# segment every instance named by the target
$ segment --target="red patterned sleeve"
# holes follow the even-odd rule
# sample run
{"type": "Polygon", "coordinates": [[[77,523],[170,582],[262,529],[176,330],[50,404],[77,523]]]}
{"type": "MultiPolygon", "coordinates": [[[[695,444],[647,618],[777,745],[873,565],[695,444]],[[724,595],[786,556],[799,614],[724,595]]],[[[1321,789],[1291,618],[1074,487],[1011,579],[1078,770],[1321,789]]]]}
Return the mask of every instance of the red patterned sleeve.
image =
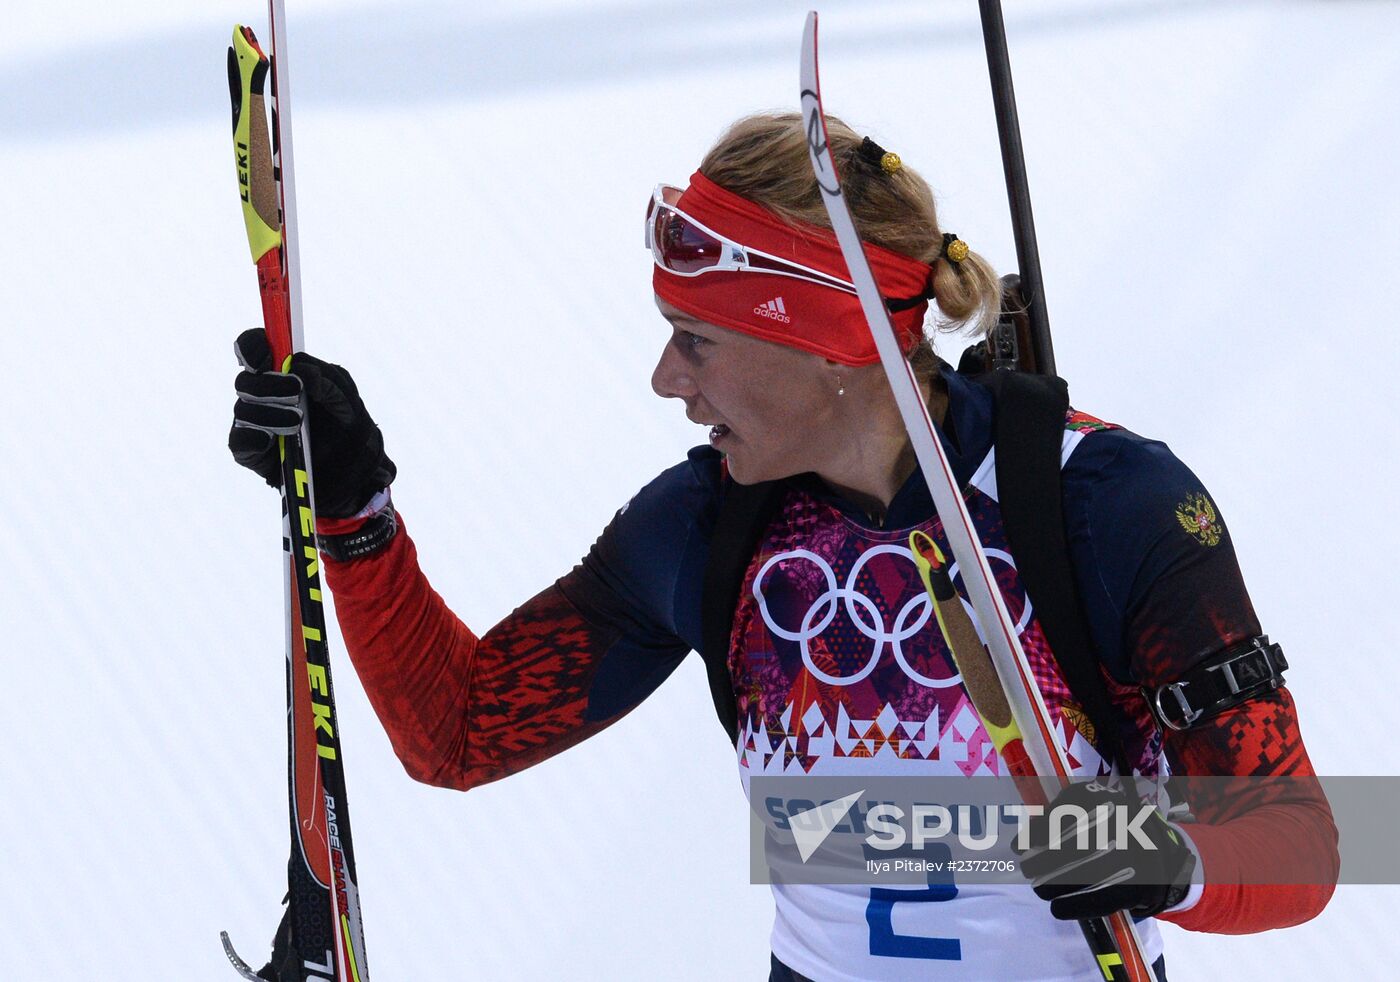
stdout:
{"type": "MultiPolygon", "coordinates": [[[[1303,742],[1293,698],[1281,687],[1184,732],[1167,732],[1166,748],[1174,775],[1240,778],[1191,784],[1190,804],[1197,822],[1183,826],[1200,855],[1205,887],[1199,901],[1187,910],[1158,915],[1186,929],[1216,933],[1250,933],[1297,924],[1316,916],[1331,898],[1338,872],[1337,834],[1328,803],[1317,782],[1303,742]]],[[[1203,542],[1186,535],[1164,537],[1156,551],[1161,571],[1129,617],[1127,635],[1132,644],[1134,674],[1145,687],[1171,682],[1210,655],[1262,634],[1227,535],[1203,542]]]]}
{"type": "Polygon", "coordinates": [[[1247,774],[1238,781],[1212,782],[1208,791],[1192,795],[1198,823],[1183,826],[1201,856],[1205,885],[1201,900],[1190,909],[1160,916],[1186,929],[1229,934],[1251,933],[1303,923],[1317,915],[1330,900],[1338,875],[1337,834],[1330,809],[1318,783],[1299,734],[1294,702],[1285,687],[1222,715],[1193,730],[1174,735],[1166,745],[1180,772],[1196,775],[1247,774]],[[1287,780],[1259,781],[1260,777],[1279,777],[1287,780]]]}
{"type": "Polygon", "coordinates": [[[325,560],[326,580],[334,595],[336,613],[352,663],[399,758],[412,778],[433,785],[462,790],[510,775],[574,745],[620,718],[635,701],[600,719],[589,713],[590,689],[604,657],[621,632],[589,622],[556,584],[539,593],[480,638],[451,612],[420,570],[413,541],[402,527],[388,546],[374,556],[343,563],[325,560]]]}

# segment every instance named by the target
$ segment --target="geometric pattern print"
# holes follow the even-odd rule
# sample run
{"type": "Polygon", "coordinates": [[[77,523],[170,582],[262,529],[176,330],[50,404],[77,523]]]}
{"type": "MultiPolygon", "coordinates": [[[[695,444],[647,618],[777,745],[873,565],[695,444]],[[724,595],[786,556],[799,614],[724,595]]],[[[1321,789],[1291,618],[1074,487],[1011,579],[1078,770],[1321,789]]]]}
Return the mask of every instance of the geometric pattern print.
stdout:
{"type": "MultiPolygon", "coordinates": [[[[851,719],[843,705],[838,705],[835,721],[828,720],[820,704],[813,700],[795,728],[791,723],[797,707],[790,703],[780,717],[781,729],[755,729],[751,720],[745,720],[739,736],[740,763],[751,775],[784,775],[821,773],[833,770],[829,762],[837,758],[868,759],[872,766],[866,770],[897,774],[917,768],[924,773],[960,774],[964,776],[1005,776],[1004,767],[969,700],[963,694],[949,718],[940,721],[937,706],[924,721],[902,721],[894,707],[887,703],[875,719],[851,719]],[[923,761],[938,765],[919,767],[915,762],[923,761]]],[[[1068,721],[1061,719],[1056,733],[1076,769],[1099,774],[1107,767],[1092,745],[1068,721]]]]}
{"type": "MultiPolygon", "coordinates": [[[[960,683],[907,547],[909,530],[870,530],[854,524],[831,505],[793,489],[763,535],[743,581],[731,636],[729,667],[739,713],[738,757],[745,774],[891,773],[1001,774],[1004,770],[960,683]]],[[[995,499],[969,487],[967,504],[1063,746],[1077,774],[1102,774],[1109,766],[1069,720],[1083,717],[1069,701],[1069,692],[1017,577],[995,499]]],[[[919,526],[951,554],[937,517],[919,526]]],[[[1144,773],[1154,771],[1155,760],[1142,760],[1144,773]]]]}

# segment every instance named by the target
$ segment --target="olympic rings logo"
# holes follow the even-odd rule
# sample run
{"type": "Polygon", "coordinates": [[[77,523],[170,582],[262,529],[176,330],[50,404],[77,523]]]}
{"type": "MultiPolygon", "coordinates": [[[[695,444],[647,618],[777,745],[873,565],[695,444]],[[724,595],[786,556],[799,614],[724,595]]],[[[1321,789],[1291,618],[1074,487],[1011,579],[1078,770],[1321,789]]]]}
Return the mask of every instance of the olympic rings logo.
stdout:
{"type": "MultiPolygon", "coordinates": [[[[752,590],[765,625],[777,637],[797,642],[804,665],[816,677],[829,685],[846,686],[856,684],[870,675],[876,668],[886,645],[890,647],[896,662],[908,678],[932,688],[947,688],[961,684],[960,675],[956,673],[946,678],[931,678],[911,667],[902,644],[923,630],[933,616],[932,601],[923,589],[905,603],[896,616],[892,628],[886,629],[883,616],[875,601],[854,587],[867,562],[878,556],[887,554],[902,558],[914,566],[914,556],[906,546],[886,544],[869,549],[860,556],[847,574],[844,585],[838,585],[835,571],[824,558],[806,549],[799,549],[774,555],[763,564],[754,580],[752,590]],[[764,578],[778,563],[804,560],[815,565],[825,579],[826,589],[808,608],[797,631],[791,631],[778,624],[770,612],[763,590],[764,578]],[[818,667],[812,658],[809,643],[829,627],[836,618],[840,605],[844,605],[848,617],[860,633],[874,643],[868,662],[855,674],[844,676],[831,675],[818,667]]],[[[1015,627],[1018,635],[1024,631],[1032,616],[1031,599],[1023,594],[1023,611],[1015,627]]],[[[1013,558],[1003,550],[985,549],[989,560],[997,559],[1015,569],[1013,558]]],[[[981,638],[981,629],[969,603],[960,596],[960,600],[970,613],[981,638]]],[[[954,563],[948,572],[953,579],[958,576],[958,565],[954,563]]]]}

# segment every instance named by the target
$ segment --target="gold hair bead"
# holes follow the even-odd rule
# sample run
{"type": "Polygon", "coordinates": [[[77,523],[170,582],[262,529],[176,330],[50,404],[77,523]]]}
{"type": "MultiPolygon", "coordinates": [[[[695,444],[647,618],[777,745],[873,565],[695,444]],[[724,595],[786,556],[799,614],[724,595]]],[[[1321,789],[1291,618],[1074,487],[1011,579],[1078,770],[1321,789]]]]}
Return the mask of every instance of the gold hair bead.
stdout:
{"type": "Polygon", "coordinates": [[[946,246],[946,255],[949,260],[954,263],[960,263],[966,259],[970,252],[970,248],[966,242],[960,239],[955,239],[946,246]]]}
{"type": "Polygon", "coordinates": [[[901,158],[894,152],[890,151],[883,154],[880,158],[880,166],[886,174],[893,174],[899,171],[902,166],[901,158]]]}

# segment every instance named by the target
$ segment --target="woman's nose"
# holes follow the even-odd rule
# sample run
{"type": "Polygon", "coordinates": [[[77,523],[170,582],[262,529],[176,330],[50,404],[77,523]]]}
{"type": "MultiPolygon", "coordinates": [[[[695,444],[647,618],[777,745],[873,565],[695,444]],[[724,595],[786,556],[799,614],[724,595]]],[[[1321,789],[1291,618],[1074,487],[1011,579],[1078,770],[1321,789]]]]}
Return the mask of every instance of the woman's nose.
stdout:
{"type": "Polygon", "coordinates": [[[694,378],[672,344],[668,343],[663,349],[661,356],[653,372],[651,382],[653,391],[662,398],[688,398],[696,393],[694,378]]]}

